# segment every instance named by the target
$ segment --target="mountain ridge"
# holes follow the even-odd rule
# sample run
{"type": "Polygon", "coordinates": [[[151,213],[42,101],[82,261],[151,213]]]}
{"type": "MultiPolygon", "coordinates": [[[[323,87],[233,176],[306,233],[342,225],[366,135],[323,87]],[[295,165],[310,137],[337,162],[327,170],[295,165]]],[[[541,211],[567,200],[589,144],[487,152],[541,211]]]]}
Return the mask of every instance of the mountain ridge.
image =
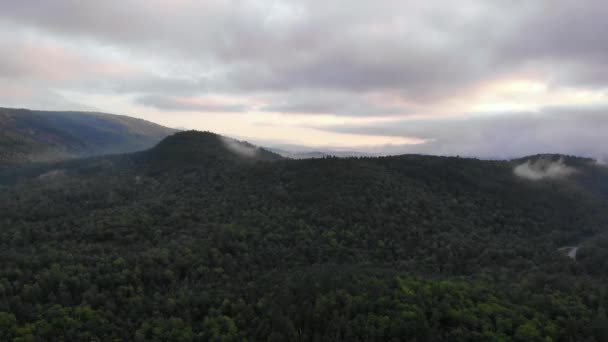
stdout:
{"type": "Polygon", "coordinates": [[[103,154],[131,152],[148,148],[176,130],[158,125],[144,120],[121,115],[92,112],[62,111],[34,111],[26,109],[0,108],[0,166],[13,166],[29,162],[44,162],[103,154]]]}

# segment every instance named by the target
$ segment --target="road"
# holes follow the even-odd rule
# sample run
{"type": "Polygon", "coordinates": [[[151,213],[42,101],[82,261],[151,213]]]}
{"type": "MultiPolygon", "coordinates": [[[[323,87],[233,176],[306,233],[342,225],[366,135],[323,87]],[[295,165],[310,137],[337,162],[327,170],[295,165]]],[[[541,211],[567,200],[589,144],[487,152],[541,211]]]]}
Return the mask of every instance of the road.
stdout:
{"type": "Polygon", "coordinates": [[[566,252],[566,255],[571,258],[575,260],[576,260],[577,252],[579,248],[579,246],[569,246],[565,247],[562,247],[557,250],[559,251],[566,252]]]}

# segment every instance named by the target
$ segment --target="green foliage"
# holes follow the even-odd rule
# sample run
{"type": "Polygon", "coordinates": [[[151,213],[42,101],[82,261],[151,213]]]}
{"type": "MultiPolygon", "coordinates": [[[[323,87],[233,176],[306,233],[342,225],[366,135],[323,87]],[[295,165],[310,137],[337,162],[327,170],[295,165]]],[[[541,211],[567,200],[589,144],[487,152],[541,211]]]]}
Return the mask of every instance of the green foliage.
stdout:
{"type": "Polygon", "coordinates": [[[305,160],[284,160],[262,149],[245,157],[227,149],[221,138],[209,133],[184,132],[171,137],[152,150],[124,156],[99,157],[0,173],[0,340],[132,341],[606,341],[606,265],[608,245],[602,235],[608,224],[606,170],[578,160],[579,173],[568,179],[531,182],[513,176],[511,162],[417,156],[305,160]],[[558,252],[559,246],[582,244],[576,262],[558,252]]]}

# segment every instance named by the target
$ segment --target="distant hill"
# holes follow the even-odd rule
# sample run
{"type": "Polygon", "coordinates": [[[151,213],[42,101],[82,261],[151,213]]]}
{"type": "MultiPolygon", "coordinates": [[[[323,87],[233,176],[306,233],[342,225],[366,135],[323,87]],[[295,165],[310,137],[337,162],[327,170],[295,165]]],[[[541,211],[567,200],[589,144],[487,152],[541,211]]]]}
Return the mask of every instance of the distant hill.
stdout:
{"type": "Polygon", "coordinates": [[[278,154],[284,157],[292,159],[316,159],[330,157],[348,158],[349,157],[372,157],[375,155],[368,153],[353,151],[345,151],[323,150],[312,150],[314,149],[306,150],[291,150],[288,148],[281,148],[269,147],[268,150],[278,154]]]}
{"type": "Polygon", "coordinates": [[[165,127],[144,120],[126,116],[92,112],[50,111],[37,111],[21,109],[0,108],[0,167],[21,164],[27,162],[43,162],[103,154],[110,154],[130,152],[149,148],[176,130],[165,127]]]}
{"type": "Polygon", "coordinates": [[[286,159],[277,154],[243,141],[240,141],[210,132],[187,131],[174,134],[166,138],[150,150],[137,154],[140,160],[146,161],[145,165],[156,170],[174,169],[199,167],[204,166],[218,168],[227,163],[250,163],[256,161],[273,161],[286,159]]]}

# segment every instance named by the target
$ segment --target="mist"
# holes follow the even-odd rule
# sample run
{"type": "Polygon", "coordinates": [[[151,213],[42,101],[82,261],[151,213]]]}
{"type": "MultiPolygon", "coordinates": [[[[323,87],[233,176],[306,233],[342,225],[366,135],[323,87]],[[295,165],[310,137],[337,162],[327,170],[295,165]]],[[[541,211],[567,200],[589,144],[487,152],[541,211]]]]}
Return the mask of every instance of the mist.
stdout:
{"type": "Polygon", "coordinates": [[[529,160],[519,165],[514,168],[514,174],[522,178],[533,180],[566,178],[577,171],[576,169],[565,164],[562,157],[556,161],[544,158],[542,158],[533,162],[529,160]]]}
{"type": "Polygon", "coordinates": [[[243,157],[252,158],[256,155],[258,148],[254,146],[239,142],[239,141],[226,137],[221,137],[221,141],[228,150],[238,155],[243,157]]]}

